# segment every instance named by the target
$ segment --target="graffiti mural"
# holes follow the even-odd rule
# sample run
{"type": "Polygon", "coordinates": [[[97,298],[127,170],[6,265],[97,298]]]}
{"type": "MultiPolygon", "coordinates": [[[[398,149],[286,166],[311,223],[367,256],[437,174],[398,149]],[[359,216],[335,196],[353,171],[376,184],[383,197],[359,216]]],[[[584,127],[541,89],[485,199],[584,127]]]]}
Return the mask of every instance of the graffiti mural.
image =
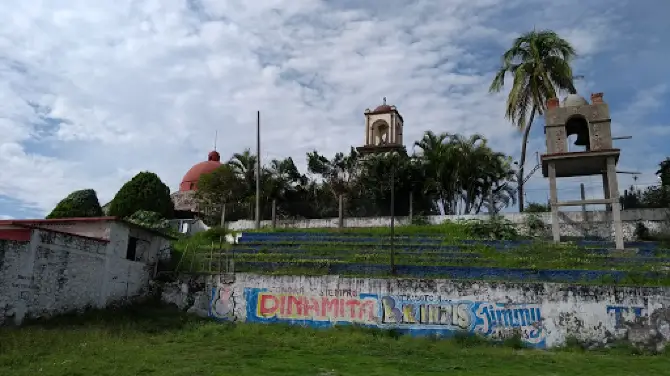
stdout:
{"type": "Polygon", "coordinates": [[[518,333],[525,343],[538,347],[545,347],[545,334],[542,327],[542,319],[539,306],[524,304],[506,304],[453,300],[445,300],[439,297],[432,297],[422,300],[408,299],[403,297],[385,296],[381,298],[382,314],[382,320],[380,327],[405,329],[411,333],[420,334],[431,334],[449,336],[459,332],[475,333],[493,339],[501,339],[508,338],[518,333]]]}
{"type": "Polygon", "coordinates": [[[506,304],[444,299],[440,297],[424,297],[419,299],[405,296],[381,296],[350,291],[332,290],[313,295],[294,292],[279,292],[256,288],[246,288],[245,292],[246,308],[246,320],[253,322],[285,322],[318,327],[325,327],[337,324],[356,324],[381,328],[396,329],[415,335],[435,335],[448,337],[460,332],[477,334],[493,339],[504,339],[518,334],[526,344],[536,347],[546,347],[546,334],[543,328],[540,307],[536,305],[522,304],[506,304]]]}
{"type": "Polygon", "coordinates": [[[220,320],[231,321],[235,321],[235,316],[234,311],[235,303],[233,295],[233,291],[230,286],[226,285],[212,289],[212,293],[210,301],[210,305],[209,316],[220,320]]]}
{"type": "Polygon", "coordinates": [[[331,290],[320,295],[306,295],[297,293],[271,292],[265,289],[247,288],[245,292],[247,307],[247,313],[246,320],[254,322],[284,322],[305,324],[313,326],[328,326],[339,323],[374,324],[378,323],[378,300],[376,295],[362,294],[349,290],[331,290]]]}

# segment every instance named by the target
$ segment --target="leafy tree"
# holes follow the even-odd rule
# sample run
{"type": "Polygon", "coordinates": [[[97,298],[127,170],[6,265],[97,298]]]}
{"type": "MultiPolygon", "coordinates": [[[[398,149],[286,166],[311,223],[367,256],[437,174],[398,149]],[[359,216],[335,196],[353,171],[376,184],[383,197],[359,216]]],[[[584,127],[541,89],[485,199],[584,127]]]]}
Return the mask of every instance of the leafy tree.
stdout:
{"type": "Polygon", "coordinates": [[[659,163],[659,168],[656,173],[659,177],[661,181],[661,185],[664,187],[670,187],[670,157],[667,157],[665,160],[659,163]]]}
{"type": "MultiPolygon", "coordinates": [[[[212,224],[218,223],[222,210],[222,205],[234,203],[248,196],[248,188],[243,176],[239,175],[236,171],[235,167],[229,164],[223,164],[211,173],[201,175],[198,182],[198,189],[196,193],[196,197],[199,202],[200,206],[204,208],[205,214],[211,217],[206,221],[212,224]]],[[[234,220],[244,218],[245,212],[241,212],[239,207],[228,205],[226,215],[229,220],[234,220]]]]}
{"type": "Polygon", "coordinates": [[[527,205],[528,206],[524,209],[524,213],[536,213],[547,212],[551,211],[550,205],[548,204],[544,204],[532,202],[527,205]]]}
{"type": "Polygon", "coordinates": [[[523,197],[523,175],[527,149],[527,144],[532,124],[536,114],[542,115],[546,109],[547,99],[556,98],[559,91],[576,92],[573,82],[573,75],[570,63],[576,54],[572,45],[551,30],[539,31],[533,30],[518,37],[513,43],[512,47],[503,54],[501,66],[489,88],[490,92],[500,92],[504,86],[505,77],[508,73],[512,75],[513,82],[508,95],[505,117],[514,123],[517,128],[523,132],[518,183],[518,194],[519,212],[523,211],[524,206],[523,197]]]}
{"type": "Polygon", "coordinates": [[[165,218],[172,218],[174,209],[174,206],[170,197],[169,187],[163,183],[159,177],[154,173],[144,171],[137,174],[129,181],[124,184],[110,203],[109,210],[110,215],[124,218],[131,216],[139,211],[155,212],[165,218]]]}
{"type": "MultiPolygon", "coordinates": [[[[407,215],[411,196],[414,215],[439,214],[441,208],[446,214],[467,213],[478,213],[492,202],[497,209],[513,201],[513,192],[508,183],[514,180],[515,174],[510,157],[492,150],[481,135],[465,136],[427,132],[417,144],[421,152],[410,155],[406,153],[372,155],[362,158],[353,147],[348,153],[338,153],[331,159],[315,151],[307,153],[307,174],[301,173],[292,158],[272,160],[267,166],[261,166],[261,209],[269,207],[275,200],[278,218],[330,218],[338,216],[339,196],[345,195],[345,216],[389,216],[391,204],[391,176],[394,176],[395,211],[397,215],[407,215]]],[[[227,205],[226,220],[247,219],[253,218],[252,203],[255,196],[255,156],[247,150],[234,155],[228,163],[210,174],[201,176],[196,197],[208,223],[217,224],[220,219],[222,202],[245,205],[227,205]]],[[[262,211],[263,218],[269,218],[269,212],[262,211]]]]}
{"type": "Polygon", "coordinates": [[[85,189],[83,190],[78,190],[71,193],[57,204],[50,214],[46,217],[47,219],[60,218],[89,217],[98,217],[103,215],[102,209],[94,189],[85,189]]]}

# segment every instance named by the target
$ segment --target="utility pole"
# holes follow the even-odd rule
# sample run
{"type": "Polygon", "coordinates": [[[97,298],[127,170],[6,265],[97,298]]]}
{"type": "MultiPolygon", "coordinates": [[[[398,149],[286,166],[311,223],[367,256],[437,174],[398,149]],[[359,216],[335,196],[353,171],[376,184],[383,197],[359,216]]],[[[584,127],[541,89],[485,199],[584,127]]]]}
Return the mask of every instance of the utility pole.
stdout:
{"type": "Polygon", "coordinates": [[[260,198],[261,160],[260,149],[261,151],[260,142],[260,111],[257,111],[257,120],[256,151],[256,155],[257,159],[256,164],[256,180],[255,213],[255,229],[260,229],[261,218],[260,217],[260,198]]]}

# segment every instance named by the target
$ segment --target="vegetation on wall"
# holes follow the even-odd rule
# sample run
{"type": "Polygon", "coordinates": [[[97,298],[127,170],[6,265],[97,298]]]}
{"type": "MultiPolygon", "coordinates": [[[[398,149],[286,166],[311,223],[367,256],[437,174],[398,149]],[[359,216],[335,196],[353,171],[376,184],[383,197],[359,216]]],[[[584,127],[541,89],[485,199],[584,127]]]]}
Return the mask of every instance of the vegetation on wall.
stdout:
{"type": "Polygon", "coordinates": [[[103,215],[101,207],[95,190],[91,189],[85,189],[72,192],[58,203],[52,211],[46,217],[47,219],[64,218],[87,217],[98,217],[103,215]]]}
{"type": "MultiPolygon", "coordinates": [[[[307,173],[300,172],[292,158],[274,159],[261,170],[261,204],[265,218],[273,201],[276,201],[277,218],[321,218],[338,216],[339,196],[344,196],[346,216],[389,216],[391,205],[391,175],[394,179],[395,215],[407,215],[411,206],[415,216],[438,214],[477,214],[494,204],[496,210],[514,201],[509,183],[514,181],[515,171],[510,157],[491,149],[482,135],[465,136],[446,133],[436,134],[429,131],[416,143],[413,154],[402,152],[391,155],[374,155],[363,158],[353,147],[346,153],[338,153],[330,159],[315,151],[307,153],[307,173]]],[[[211,213],[209,223],[218,223],[221,214],[222,204],[226,202],[226,220],[250,218],[255,200],[256,172],[256,156],[247,150],[237,154],[212,173],[201,176],[198,186],[197,198],[204,213],[211,213]]]]}
{"type": "Polygon", "coordinates": [[[110,215],[124,218],[131,216],[139,211],[143,211],[154,212],[165,218],[172,218],[173,214],[174,208],[170,195],[169,187],[154,173],[148,172],[140,172],[129,181],[122,186],[110,203],[109,210],[110,215]]]}

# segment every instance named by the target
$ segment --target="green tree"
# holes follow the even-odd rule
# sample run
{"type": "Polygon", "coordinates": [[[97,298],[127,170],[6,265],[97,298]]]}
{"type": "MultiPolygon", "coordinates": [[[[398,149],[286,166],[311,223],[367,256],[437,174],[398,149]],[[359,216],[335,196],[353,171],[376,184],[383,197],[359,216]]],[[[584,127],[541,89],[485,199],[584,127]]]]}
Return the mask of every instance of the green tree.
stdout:
{"type": "Polygon", "coordinates": [[[96,192],[92,189],[85,189],[83,190],[78,190],[71,193],[59,202],[49,215],[47,215],[46,219],[61,218],[88,217],[98,217],[103,215],[102,209],[99,202],[96,192]]]}
{"type": "Polygon", "coordinates": [[[566,91],[572,93],[576,92],[573,81],[573,73],[570,65],[571,61],[576,55],[573,46],[554,32],[549,30],[541,31],[534,30],[518,37],[514,42],[511,48],[503,54],[501,66],[490,86],[490,92],[499,92],[504,88],[505,77],[508,73],[512,75],[513,81],[507,99],[505,117],[513,123],[523,133],[518,182],[518,196],[519,212],[523,211],[524,205],[523,176],[527,145],[531,128],[535,115],[542,115],[546,109],[546,103],[548,99],[557,98],[557,92],[566,91]]]}
{"type": "Polygon", "coordinates": [[[665,160],[659,163],[659,168],[656,173],[659,177],[661,181],[661,185],[664,187],[670,187],[670,157],[667,157],[665,160]]]}
{"type": "Polygon", "coordinates": [[[235,220],[244,218],[248,213],[246,208],[238,206],[232,204],[236,203],[248,195],[248,189],[244,177],[238,174],[234,166],[227,164],[223,164],[210,173],[201,175],[198,182],[196,194],[200,210],[207,217],[206,220],[210,224],[218,224],[222,211],[222,205],[226,203],[226,218],[229,220],[235,220]]]}
{"type": "Polygon", "coordinates": [[[125,218],[131,216],[138,211],[156,212],[163,217],[169,219],[173,217],[174,207],[173,203],[170,197],[170,191],[168,186],[162,182],[160,178],[154,173],[145,171],[137,174],[129,181],[124,184],[110,203],[109,210],[109,215],[125,218]]]}

